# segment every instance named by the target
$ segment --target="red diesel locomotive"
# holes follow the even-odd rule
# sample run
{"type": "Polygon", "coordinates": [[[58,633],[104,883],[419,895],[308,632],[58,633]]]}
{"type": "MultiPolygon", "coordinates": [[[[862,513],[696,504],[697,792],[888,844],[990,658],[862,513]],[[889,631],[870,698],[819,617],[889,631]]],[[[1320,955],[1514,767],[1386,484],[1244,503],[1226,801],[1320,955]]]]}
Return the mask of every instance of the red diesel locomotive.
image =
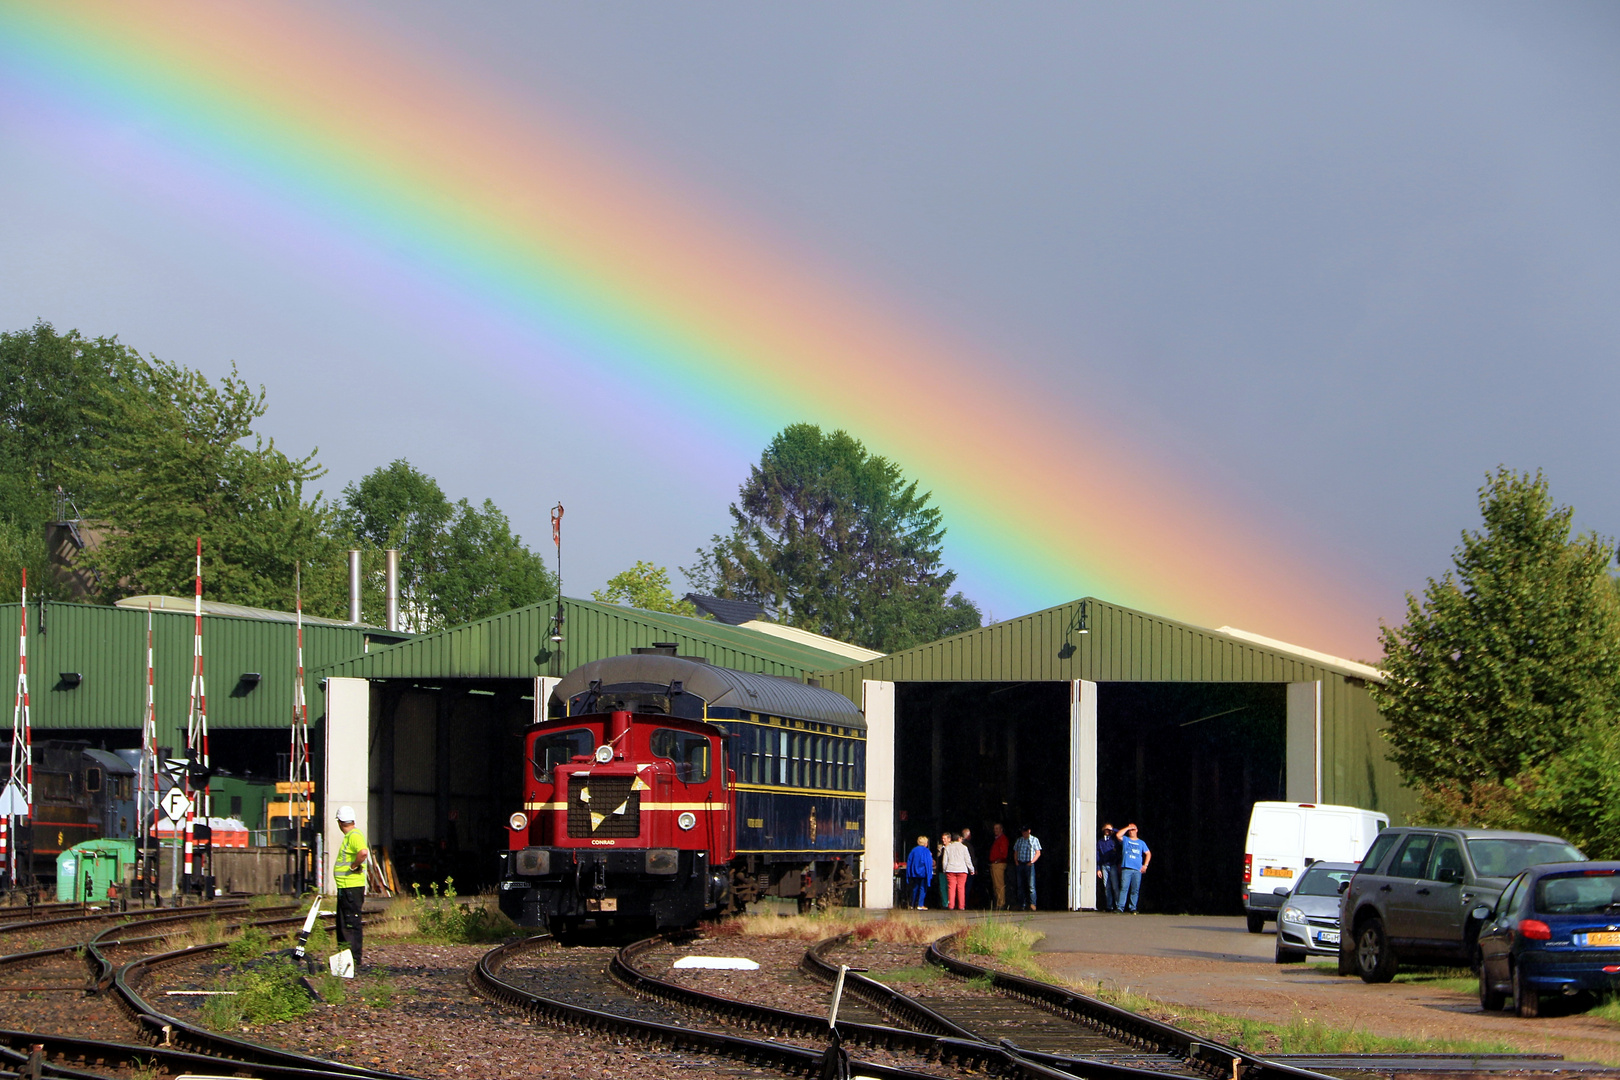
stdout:
{"type": "Polygon", "coordinates": [[[854,885],[864,841],[864,717],[844,695],[796,681],[717,667],[660,646],[582,666],[563,679],[551,697],[548,720],[533,725],[525,736],[524,807],[511,815],[500,888],[501,909],[518,924],[569,931],[585,920],[679,928],[770,894],[808,900],[840,896],[854,885]]]}

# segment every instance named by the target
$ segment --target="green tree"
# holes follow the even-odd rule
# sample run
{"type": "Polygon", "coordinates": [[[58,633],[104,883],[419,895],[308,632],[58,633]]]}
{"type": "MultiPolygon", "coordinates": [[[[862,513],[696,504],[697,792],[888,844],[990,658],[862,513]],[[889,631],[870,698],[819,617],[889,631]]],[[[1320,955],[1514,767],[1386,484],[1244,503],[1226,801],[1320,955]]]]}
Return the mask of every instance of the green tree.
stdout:
{"type": "Polygon", "coordinates": [[[541,556],[527,549],[511,530],[508,518],[488,499],[477,509],[464,498],[457,503],[456,516],[445,537],[443,549],[445,554],[437,588],[438,609],[444,625],[456,625],[535,603],[557,594],[555,575],[546,569],[541,556]]]}
{"type": "Polygon", "coordinates": [[[615,575],[609,579],[604,589],[593,591],[593,599],[599,602],[621,604],[640,610],[663,612],[696,617],[696,608],[687,600],[675,600],[668,569],[639,559],[634,566],[615,575]]]}
{"type": "Polygon", "coordinates": [[[400,551],[399,582],[399,605],[402,627],[416,632],[439,625],[434,586],[442,558],[441,541],[455,514],[455,509],[436,481],[401,458],[344,487],[340,515],[344,531],[363,552],[367,572],[362,605],[373,623],[380,624],[385,595],[381,552],[391,549],[400,551]]]}
{"type": "Polygon", "coordinates": [[[213,385],[198,371],[129,353],[125,378],[96,388],[96,401],[85,410],[100,435],[92,451],[60,468],[79,494],[81,508],[108,530],[102,544],[81,556],[99,573],[104,601],[146,592],[188,596],[194,579],[196,537],[203,541],[205,596],[214,600],[288,610],[294,602],[295,562],[303,565],[304,608],[314,614],[342,615],[341,549],[333,534],[333,512],[317,493],[306,495],[306,486],[324,474],[314,454],[292,459],[252,429],[265,410],[265,391],[249,387],[234,370],[213,385]]]}
{"type": "Polygon", "coordinates": [[[941,546],[945,532],[942,514],[892,460],[868,452],[860,442],[842,430],[826,434],[813,424],[792,424],[771,441],[731,507],[732,531],[699,550],[696,565],[684,571],[695,584],[718,596],[758,601],[773,618],[800,628],[887,652],[980,626],[981,612],[966,596],[949,593],[956,574],[941,567],[941,546]]]}
{"type": "Polygon", "coordinates": [[[1381,627],[1387,683],[1369,687],[1385,718],[1394,761],[1439,816],[1468,817],[1476,807],[1497,822],[1526,822],[1547,809],[1544,796],[1539,810],[1525,797],[1549,772],[1569,778],[1581,770],[1575,758],[1554,766],[1561,755],[1607,753],[1601,734],[1610,731],[1620,702],[1620,608],[1607,569],[1614,545],[1592,534],[1571,538],[1572,508],[1554,505],[1543,474],[1521,475],[1500,467],[1479,491],[1484,530],[1464,533],[1450,573],[1427,584],[1422,600],[1408,594],[1405,625],[1381,627]]]}
{"type": "Polygon", "coordinates": [[[374,622],[384,600],[381,551],[399,549],[400,613],[403,628],[423,633],[482,618],[556,595],[555,576],[545,568],[542,558],[527,549],[511,530],[508,518],[488,499],[478,508],[465,499],[453,504],[434,480],[401,459],[376,470],[343,490],[342,528],[364,552],[368,568],[364,600],[374,622]]]}
{"type": "Polygon", "coordinates": [[[106,435],[97,416],[103,393],[128,384],[137,355],[114,338],[86,339],[76,331],[61,333],[43,319],[26,331],[0,333],[0,596],[15,597],[20,567],[29,568],[31,593],[55,596],[42,529],[56,514],[56,487],[63,484],[73,496],[72,479],[63,470],[84,465],[106,435]]]}

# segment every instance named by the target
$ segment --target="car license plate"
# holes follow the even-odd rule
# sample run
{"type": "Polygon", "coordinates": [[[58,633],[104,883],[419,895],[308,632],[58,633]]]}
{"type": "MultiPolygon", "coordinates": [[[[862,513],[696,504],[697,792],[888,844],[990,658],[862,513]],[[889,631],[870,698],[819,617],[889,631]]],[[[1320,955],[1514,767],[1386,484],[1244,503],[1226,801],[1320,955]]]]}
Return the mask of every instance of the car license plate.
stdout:
{"type": "Polygon", "coordinates": [[[1591,932],[1584,935],[1585,940],[1584,945],[1591,947],[1609,947],[1620,946],[1620,932],[1591,932]]]}
{"type": "Polygon", "coordinates": [[[1331,944],[1336,945],[1340,943],[1340,932],[1337,930],[1323,930],[1317,932],[1316,937],[1317,942],[1321,944],[1331,944]]]}
{"type": "Polygon", "coordinates": [[[1262,869],[1262,876],[1267,877],[1287,877],[1291,878],[1293,875],[1293,869],[1284,867],[1266,867],[1262,869]]]}

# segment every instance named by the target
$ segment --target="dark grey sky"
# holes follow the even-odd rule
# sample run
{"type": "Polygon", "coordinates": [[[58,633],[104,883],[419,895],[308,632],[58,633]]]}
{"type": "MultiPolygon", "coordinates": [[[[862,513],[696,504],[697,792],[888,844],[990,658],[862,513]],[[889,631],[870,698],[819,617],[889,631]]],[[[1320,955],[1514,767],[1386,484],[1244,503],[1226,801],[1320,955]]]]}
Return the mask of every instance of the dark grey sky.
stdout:
{"type": "MultiPolygon", "coordinates": [[[[1255,520],[1377,592],[1379,609],[1397,618],[1400,592],[1443,570],[1487,469],[1543,467],[1584,526],[1620,532],[1620,495],[1611,479],[1610,424],[1620,393],[1620,8],[1612,4],[648,4],[388,3],[347,9],[424,50],[467,61],[520,104],[528,99],[614,144],[674,191],[685,189],[906,316],[976,342],[1035,392],[1097,407],[1133,433],[1142,452],[1185,469],[1255,520]]],[[[319,443],[337,486],[396,456],[408,456],[457,496],[494,497],[533,542],[545,538],[545,507],[559,495],[588,509],[609,489],[657,508],[657,537],[588,532],[573,562],[579,595],[639,557],[676,565],[724,521],[724,502],[756,452],[689,437],[693,484],[681,493],[636,466],[641,445],[595,460],[545,448],[558,482],[538,483],[520,416],[536,402],[421,381],[452,345],[390,319],[387,305],[310,283],[228,231],[188,220],[69,161],[31,161],[0,178],[10,221],[0,233],[0,323],[17,328],[40,316],[214,371],[232,358],[271,390],[270,430],[292,450],[319,443]],[[318,400],[342,401],[351,412],[338,424],[318,400]]],[[[990,576],[964,564],[962,584],[1003,618],[1037,597],[995,593],[990,576]]],[[[16,151],[31,106],[0,107],[0,132],[16,151]]],[[[554,440],[585,437],[588,425],[570,421],[554,440]]]]}

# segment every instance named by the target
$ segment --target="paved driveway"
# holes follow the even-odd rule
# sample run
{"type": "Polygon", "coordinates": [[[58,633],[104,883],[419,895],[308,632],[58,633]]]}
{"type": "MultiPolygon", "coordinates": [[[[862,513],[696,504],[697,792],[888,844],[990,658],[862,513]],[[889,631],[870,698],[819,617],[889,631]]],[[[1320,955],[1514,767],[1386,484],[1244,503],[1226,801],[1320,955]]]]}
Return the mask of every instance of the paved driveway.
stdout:
{"type": "Polygon", "coordinates": [[[1483,1014],[1475,990],[1461,991],[1417,983],[1365,984],[1358,977],[1337,977],[1327,956],[1306,964],[1275,965],[1273,926],[1260,935],[1248,934],[1244,918],[1186,916],[1040,912],[1005,915],[1046,935],[1036,948],[1049,970],[1069,980],[1096,980],[1170,1002],[1281,1024],[1303,1020],[1388,1036],[1504,1043],[1521,1052],[1562,1053],[1571,1060],[1620,1062],[1620,1025],[1548,1002],[1546,1009],[1564,1014],[1525,1021],[1506,1012],[1483,1014]]]}

